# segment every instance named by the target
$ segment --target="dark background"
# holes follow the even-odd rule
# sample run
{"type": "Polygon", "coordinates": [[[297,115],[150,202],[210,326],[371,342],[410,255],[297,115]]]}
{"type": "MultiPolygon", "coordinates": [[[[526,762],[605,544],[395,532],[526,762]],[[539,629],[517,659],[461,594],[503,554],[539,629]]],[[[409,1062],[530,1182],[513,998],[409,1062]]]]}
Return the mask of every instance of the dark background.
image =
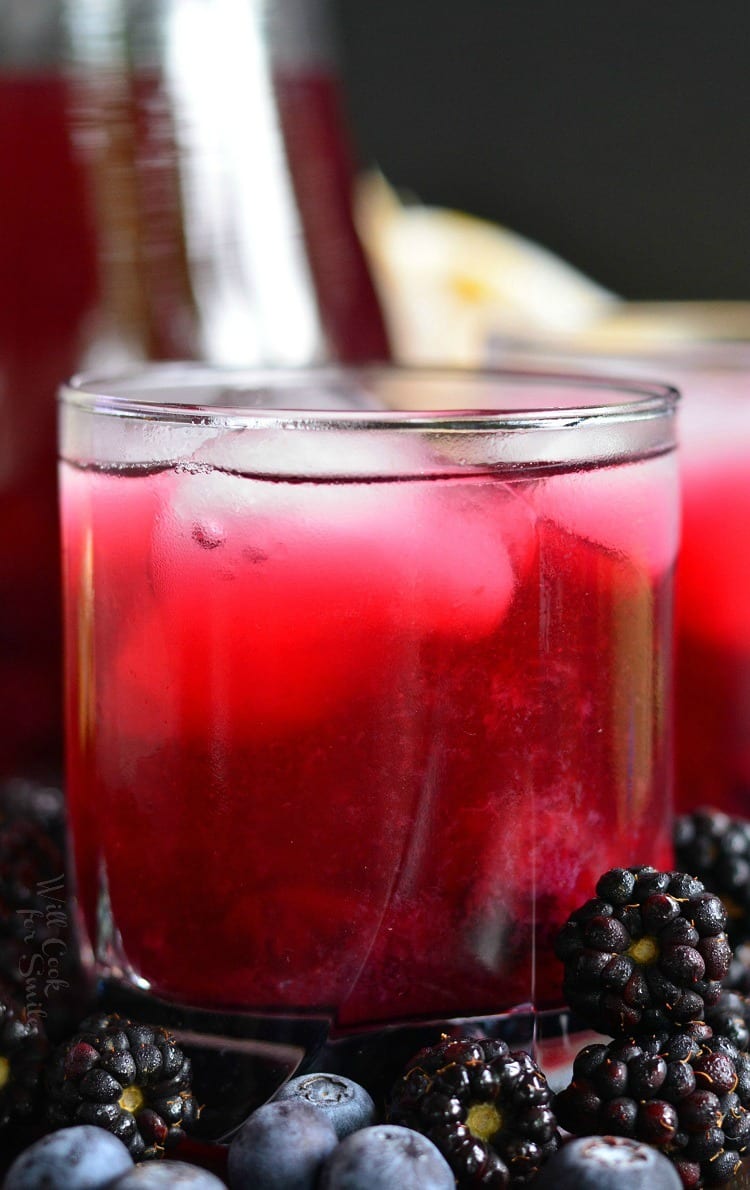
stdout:
{"type": "Polygon", "coordinates": [[[345,82],[356,141],[364,161],[376,161],[393,184],[413,191],[425,202],[453,206],[497,221],[544,244],[604,284],[632,299],[750,299],[750,3],[746,0],[362,0],[337,0],[345,82]]]}

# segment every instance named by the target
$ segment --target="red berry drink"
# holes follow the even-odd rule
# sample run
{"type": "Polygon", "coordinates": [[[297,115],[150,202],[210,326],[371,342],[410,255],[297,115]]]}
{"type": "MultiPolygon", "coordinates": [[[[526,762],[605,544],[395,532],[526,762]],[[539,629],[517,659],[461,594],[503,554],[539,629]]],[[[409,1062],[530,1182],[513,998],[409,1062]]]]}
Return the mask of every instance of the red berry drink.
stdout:
{"type": "Polygon", "coordinates": [[[7,14],[0,28],[4,52],[0,66],[0,449],[0,777],[19,770],[56,771],[61,762],[59,552],[55,475],[56,437],[55,391],[62,380],[77,364],[84,318],[94,303],[96,288],[92,235],[82,174],[75,160],[65,114],[70,85],[59,71],[35,60],[39,47],[22,63],[13,62],[7,14]]]}
{"type": "Polygon", "coordinates": [[[682,365],[677,376],[686,397],[682,414],[681,461],[683,532],[677,590],[677,713],[678,805],[686,810],[709,804],[746,817],[750,814],[750,553],[746,545],[750,524],[750,354],[745,347],[726,345],[700,353],[694,367],[682,365]]]}
{"type": "Polygon", "coordinates": [[[582,352],[572,341],[495,346],[494,357],[506,366],[565,367],[587,375],[593,369],[642,381],[656,375],[673,382],[684,396],[680,412],[681,543],[676,579],[676,806],[682,813],[710,805],[737,816],[750,817],[750,552],[747,547],[750,518],[750,347],[741,341],[683,341],[673,338],[651,339],[636,330],[618,342],[619,354],[582,352]]]}
{"type": "Polygon", "coordinates": [[[518,1006],[559,1004],[560,975],[550,947],[555,931],[607,867],[628,863],[670,864],[670,725],[671,589],[676,550],[677,498],[669,394],[602,391],[501,376],[472,381],[374,371],[317,377],[206,380],[206,372],[154,372],[100,399],[95,385],[68,391],[64,405],[62,478],[68,673],[68,786],[80,908],[102,971],[173,1003],[269,1014],[326,1016],[341,1031],[379,1022],[496,1014],[518,1006]],[[346,385],[402,404],[448,402],[453,382],[456,405],[509,413],[299,412],[306,385],[318,409],[346,385]],[[593,405],[621,401],[610,423],[593,405]],[[154,399],[182,402],[148,414],[154,399]],[[527,415],[552,401],[552,414],[527,415]]]}

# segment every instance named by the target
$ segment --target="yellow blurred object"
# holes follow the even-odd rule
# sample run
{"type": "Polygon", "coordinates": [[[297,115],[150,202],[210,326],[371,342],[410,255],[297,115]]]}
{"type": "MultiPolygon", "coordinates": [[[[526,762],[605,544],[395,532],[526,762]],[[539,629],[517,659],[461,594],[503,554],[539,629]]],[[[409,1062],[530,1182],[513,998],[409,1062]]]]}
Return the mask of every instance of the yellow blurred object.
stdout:
{"type": "Polygon", "coordinates": [[[619,299],[546,250],[517,235],[486,221],[452,210],[404,204],[380,175],[369,175],[360,184],[357,207],[359,229],[381,297],[395,354],[401,362],[474,365],[483,359],[493,333],[521,334],[544,331],[556,334],[571,334],[610,314],[619,304],[619,299]]]}
{"type": "Polygon", "coordinates": [[[589,344],[599,350],[617,349],[630,350],[652,347],[678,346],[685,342],[737,341],[750,339],[750,302],[735,301],[629,302],[622,301],[611,316],[582,331],[579,338],[582,346],[589,344]]]}
{"type": "Polygon", "coordinates": [[[750,302],[626,302],[546,249],[496,224],[457,211],[403,202],[381,175],[368,175],[360,181],[357,198],[358,226],[379,291],[396,359],[407,364],[430,363],[474,366],[496,360],[495,346],[519,339],[558,343],[581,350],[634,352],[694,341],[750,339],[750,302]]]}

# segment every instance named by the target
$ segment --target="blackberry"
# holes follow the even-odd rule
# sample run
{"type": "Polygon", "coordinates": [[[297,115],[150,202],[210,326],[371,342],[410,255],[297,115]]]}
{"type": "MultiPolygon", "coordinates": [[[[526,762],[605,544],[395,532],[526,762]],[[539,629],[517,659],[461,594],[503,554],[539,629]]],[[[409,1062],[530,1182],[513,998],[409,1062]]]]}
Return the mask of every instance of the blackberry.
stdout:
{"type": "Polygon", "coordinates": [[[544,1076],[532,1058],[525,1052],[511,1052],[503,1041],[478,1039],[445,1040],[420,1052],[413,1058],[391,1092],[388,1114],[389,1122],[409,1127],[427,1136],[445,1157],[454,1174],[459,1189],[479,1186],[487,1190],[530,1183],[547,1157],[556,1150],[558,1143],[557,1123],[552,1108],[552,1095],[544,1076]]]}
{"type": "Polygon", "coordinates": [[[661,872],[649,866],[610,870],[598,880],[595,896],[572,914],[556,939],[555,950],[565,967],[563,993],[571,1008],[595,1031],[615,1036],[639,1032],[650,1033],[674,1025],[705,1019],[706,1010],[718,1001],[731,959],[731,951],[725,931],[726,910],[718,897],[707,892],[699,880],[680,872],[661,872]]]}
{"type": "Polygon", "coordinates": [[[679,817],[676,822],[674,836],[676,859],[680,867],[699,878],[708,890],[721,898],[727,911],[727,931],[733,947],[750,940],[750,821],[731,817],[719,811],[708,808],[701,808],[690,814],[679,817]]]}
{"type": "Polygon", "coordinates": [[[135,1023],[116,1015],[93,1017],[84,1022],[75,1034],[52,1053],[47,1070],[47,1120],[55,1128],[89,1123],[105,1128],[124,1143],[135,1160],[158,1157],[175,1144],[197,1119],[199,1110],[191,1090],[191,1063],[175,1041],[163,1028],[135,1023]]]}
{"type": "Polygon", "coordinates": [[[34,1122],[39,1109],[42,1067],[46,1054],[47,1046],[44,1032],[37,1017],[29,1014],[12,1000],[8,993],[0,989],[0,1130],[7,1125],[16,1125],[34,1122]]]}
{"type": "Polygon", "coordinates": [[[65,799],[62,791],[58,786],[42,784],[23,778],[16,777],[3,781],[0,785],[0,826],[7,821],[22,820],[36,824],[56,845],[61,853],[65,850],[65,799]]]}
{"type": "Polygon", "coordinates": [[[4,928],[12,924],[5,920],[7,914],[35,904],[40,882],[62,878],[65,869],[63,795],[59,789],[34,786],[18,779],[0,785],[0,916],[4,928]]]}
{"type": "Polygon", "coordinates": [[[744,995],[731,990],[724,990],[715,1006],[708,1010],[705,1021],[716,1033],[729,1037],[737,1049],[744,1052],[750,1050],[750,1003],[744,995]]]}
{"type": "Polygon", "coordinates": [[[576,1135],[610,1135],[627,1137],[655,1146],[674,1162],[686,1186],[722,1185],[736,1172],[750,1143],[750,1055],[738,1051],[729,1038],[713,1034],[704,1022],[686,1028],[669,1030],[649,1036],[619,1038],[607,1044],[584,1046],[574,1061],[572,1083],[555,1097],[554,1105],[561,1127],[576,1135]]]}
{"type": "Polygon", "coordinates": [[[729,970],[723,981],[724,987],[738,992],[743,995],[750,995],[750,943],[741,943],[734,948],[729,970]]]}
{"type": "Polygon", "coordinates": [[[48,1032],[52,1032],[58,1017],[68,1012],[58,992],[83,994],[82,975],[77,959],[77,948],[71,932],[65,880],[64,805],[62,792],[57,788],[38,785],[18,779],[0,784],[0,978],[10,986],[17,998],[30,1005],[32,1001],[48,1014],[48,1032]]]}

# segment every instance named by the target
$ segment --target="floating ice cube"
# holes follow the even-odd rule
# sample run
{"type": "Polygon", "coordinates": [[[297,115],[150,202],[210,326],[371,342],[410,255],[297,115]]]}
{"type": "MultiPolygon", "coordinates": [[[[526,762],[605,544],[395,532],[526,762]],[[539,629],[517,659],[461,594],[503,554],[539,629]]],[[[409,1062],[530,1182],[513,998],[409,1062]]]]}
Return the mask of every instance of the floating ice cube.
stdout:
{"type": "Polygon", "coordinates": [[[747,462],[750,452],[750,383],[746,373],[701,374],[690,377],[685,386],[685,397],[680,414],[681,467],[687,481],[696,473],[714,470],[724,460],[733,463],[747,462]]]}
{"type": "Polygon", "coordinates": [[[652,577],[662,576],[675,562],[679,543],[679,502],[675,479],[676,462],[673,454],[636,462],[556,475],[539,483],[533,500],[540,514],[553,520],[564,529],[617,552],[645,568],[652,577]]]}
{"type": "Polygon", "coordinates": [[[176,476],[171,514],[162,517],[154,536],[154,589],[161,604],[159,622],[173,658],[190,654],[190,689],[197,708],[188,717],[202,726],[210,721],[209,691],[218,683],[250,732],[298,730],[362,688],[363,679],[392,685],[404,665],[407,683],[417,665],[422,642],[438,636],[463,642],[480,640],[500,627],[535,548],[534,514],[509,486],[494,480],[315,484],[271,482],[209,470],[192,469],[176,476]]]}
{"type": "Polygon", "coordinates": [[[192,462],[230,472],[275,478],[314,479],[330,480],[357,477],[375,478],[419,474],[430,466],[431,455],[426,443],[417,432],[396,430],[392,428],[354,429],[333,426],[310,428],[310,423],[295,424],[294,414],[289,414],[289,426],[239,428],[218,432],[201,444],[193,456],[192,462]]]}

